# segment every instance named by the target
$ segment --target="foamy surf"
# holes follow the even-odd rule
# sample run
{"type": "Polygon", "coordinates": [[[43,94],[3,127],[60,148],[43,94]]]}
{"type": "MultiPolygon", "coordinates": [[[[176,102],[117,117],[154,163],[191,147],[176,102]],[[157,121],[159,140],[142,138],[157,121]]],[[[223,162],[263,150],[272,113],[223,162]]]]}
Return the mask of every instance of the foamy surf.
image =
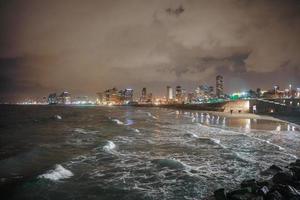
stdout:
{"type": "Polygon", "coordinates": [[[55,164],[55,168],[54,170],[50,170],[46,173],[38,176],[38,178],[43,178],[48,179],[53,181],[57,181],[62,179],[66,179],[72,177],[73,175],[73,174],[70,170],[66,169],[61,165],[57,164],[56,166],[55,164]]]}
{"type": "Polygon", "coordinates": [[[149,112],[147,112],[147,115],[152,118],[155,119],[157,119],[157,117],[153,115],[149,112]]]}
{"type": "Polygon", "coordinates": [[[109,140],[105,146],[103,146],[103,150],[108,153],[115,154],[116,154],[115,147],[116,149],[116,146],[114,142],[110,141],[109,140]]]}
{"type": "Polygon", "coordinates": [[[120,125],[124,125],[125,124],[121,121],[117,119],[112,119],[112,121],[113,121],[120,125]]]}
{"type": "Polygon", "coordinates": [[[137,133],[140,133],[140,130],[135,128],[133,128],[133,131],[137,133]]]}

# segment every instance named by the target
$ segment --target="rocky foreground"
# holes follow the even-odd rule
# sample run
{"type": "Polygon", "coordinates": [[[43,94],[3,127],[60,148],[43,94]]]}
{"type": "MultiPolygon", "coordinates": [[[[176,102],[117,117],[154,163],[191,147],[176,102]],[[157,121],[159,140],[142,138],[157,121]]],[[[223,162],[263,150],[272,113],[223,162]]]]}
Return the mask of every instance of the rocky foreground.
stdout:
{"type": "Polygon", "coordinates": [[[267,180],[259,181],[254,179],[248,180],[244,180],[241,184],[239,189],[227,192],[223,189],[219,189],[214,192],[214,198],[217,200],[296,200],[300,199],[300,159],[292,163],[291,163],[283,169],[275,165],[273,165],[266,170],[262,172],[262,175],[270,176],[271,178],[267,180]]]}

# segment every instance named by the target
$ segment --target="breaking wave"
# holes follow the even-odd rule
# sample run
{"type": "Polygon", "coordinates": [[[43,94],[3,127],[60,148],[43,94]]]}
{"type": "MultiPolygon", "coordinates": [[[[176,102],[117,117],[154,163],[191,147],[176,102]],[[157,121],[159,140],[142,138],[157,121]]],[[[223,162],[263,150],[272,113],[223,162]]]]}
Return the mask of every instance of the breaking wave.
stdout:
{"type": "Polygon", "coordinates": [[[147,115],[152,118],[154,119],[158,119],[158,118],[149,112],[147,112],[147,115]]]}
{"type": "Polygon", "coordinates": [[[114,154],[117,152],[115,150],[116,146],[114,142],[110,141],[109,140],[105,146],[103,146],[103,149],[105,152],[114,154]]]}
{"type": "Polygon", "coordinates": [[[61,165],[57,164],[56,166],[55,164],[55,169],[51,170],[50,170],[46,173],[38,176],[38,178],[43,178],[48,179],[53,181],[57,181],[63,179],[69,178],[73,176],[73,174],[70,170],[66,169],[61,165]]]}
{"type": "Polygon", "coordinates": [[[120,125],[124,125],[125,124],[121,121],[117,119],[112,119],[112,121],[113,121],[120,125]]]}

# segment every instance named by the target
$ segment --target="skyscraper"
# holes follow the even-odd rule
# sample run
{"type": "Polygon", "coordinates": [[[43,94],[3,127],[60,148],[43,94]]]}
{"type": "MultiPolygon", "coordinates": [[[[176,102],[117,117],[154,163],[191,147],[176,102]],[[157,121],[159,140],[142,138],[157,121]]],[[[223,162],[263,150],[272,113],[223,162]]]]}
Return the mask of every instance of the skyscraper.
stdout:
{"type": "Polygon", "coordinates": [[[216,76],[216,96],[218,97],[222,97],[223,95],[223,77],[221,75],[217,75],[219,76],[216,76]]]}
{"type": "Polygon", "coordinates": [[[167,95],[166,96],[167,100],[172,100],[173,98],[173,91],[172,87],[168,86],[167,87],[167,95]]]}
{"type": "Polygon", "coordinates": [[[140,99],[141,102],[146,102],[147,98],[147,91],[145,87],[143,88],[142,89],[142,93],[140,99]]]}

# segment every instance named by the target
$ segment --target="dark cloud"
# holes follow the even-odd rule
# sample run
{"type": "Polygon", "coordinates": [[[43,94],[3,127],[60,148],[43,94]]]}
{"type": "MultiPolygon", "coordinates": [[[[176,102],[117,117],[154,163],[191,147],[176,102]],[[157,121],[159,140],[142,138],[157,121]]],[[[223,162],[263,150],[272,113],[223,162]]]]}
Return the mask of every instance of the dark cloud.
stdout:
{"type": "Polygon", "coordinates": [[[184,12],[184,9],[182,5],[179,6],[179,7],[175,9],[171,8],[167,8],[166,10],[167,14],[177,16],[177,17],[184,12]]]}
{"type": "Polygon", "coordinates": [[[91,0],[85,1],[75,0],[71,1],[51,0],[40,1],[32,0],[24,1],[13,0],[0,2],[0,63],[1,77],[0,96],[33,94],[40,95],[45,95],[50,92],[62,90],[68,90],[74,94],[93,94],[108,87],[132,87],[136,89],[143,87],[150,87],[159,94],[164,94],[165,84],[174,85],[181,84],[191,89],[200,83],[207,83],[214,84],[216,74],[223,74],[225,78],[225,89],[229,92],[238,88],[237,86],[269,88],[275,83],[285,85],[289,82],[300,85],[299,77],[300,56],[300,2],[296,0],[231,0],[225,1],[213,0],[209,1],[195,0],[159,0],[149,1],[145,0],[113,1],[103,0],[97,1],[91,0]]]}

